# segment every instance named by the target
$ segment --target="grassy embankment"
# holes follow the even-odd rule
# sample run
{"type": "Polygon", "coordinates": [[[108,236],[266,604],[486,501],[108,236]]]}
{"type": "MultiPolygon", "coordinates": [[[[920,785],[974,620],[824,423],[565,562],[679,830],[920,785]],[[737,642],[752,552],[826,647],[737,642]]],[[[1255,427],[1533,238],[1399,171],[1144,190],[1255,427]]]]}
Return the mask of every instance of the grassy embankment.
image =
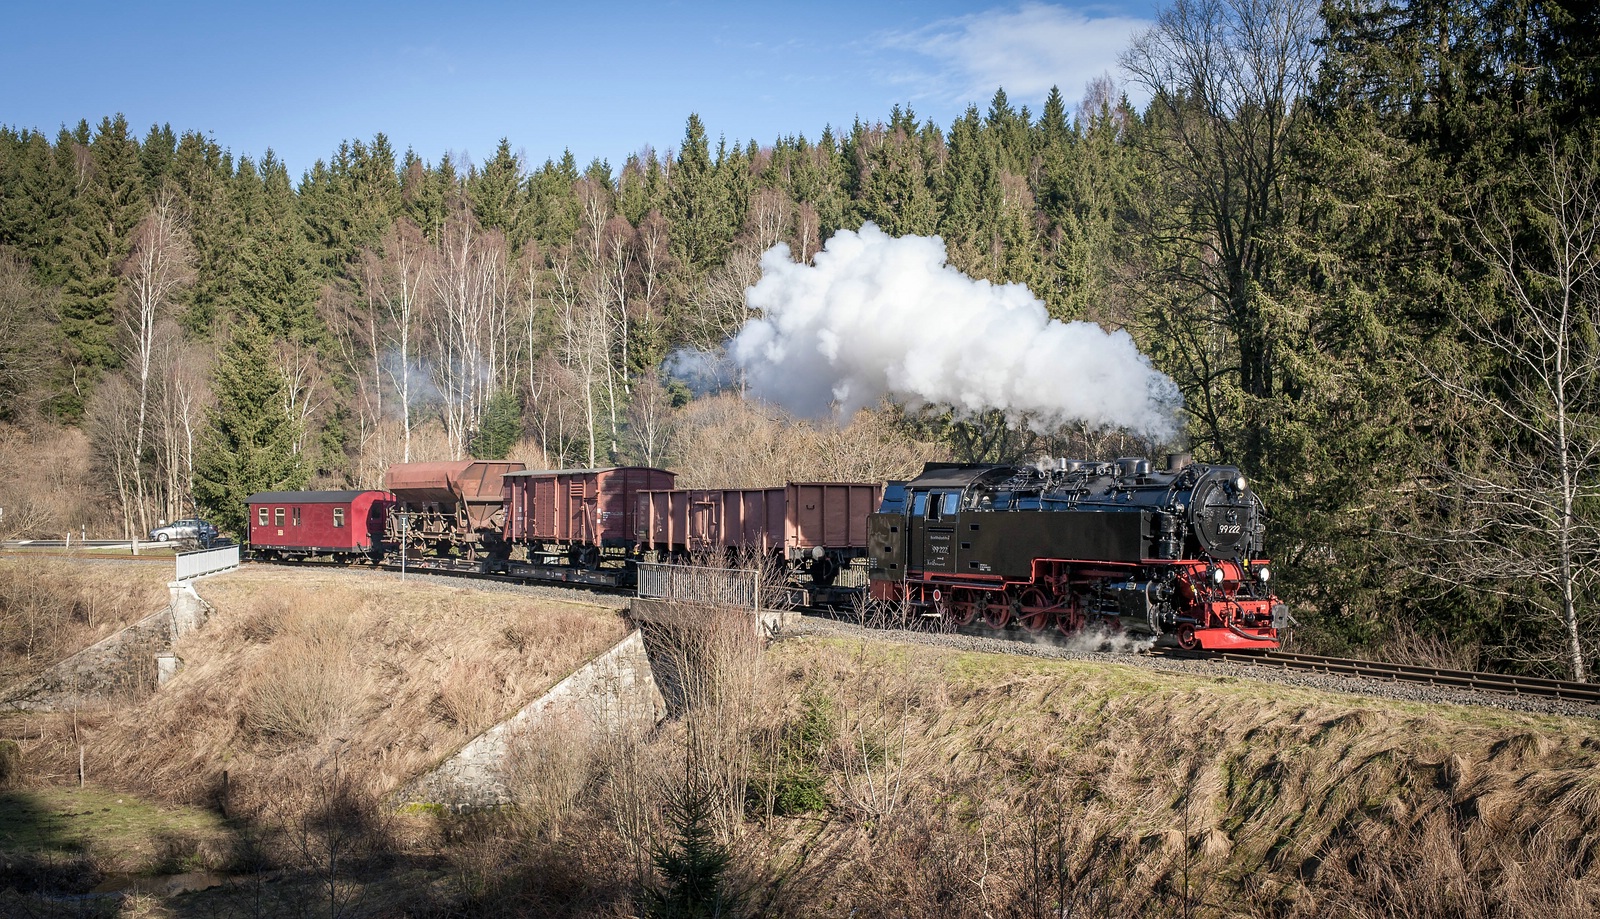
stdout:
{"type": "MultiPolygon", "coordinates": [[[[915,645],[807,637],[781,643],[762,656],[725,624],[680,629],[666,656],[694,662],[687,717],[647,737],[588,739],[555,728],[524,750],[519,810],[478,816],[396,815],[378,797],[568,670],[619,627],[611,617],[466,591],[295,580],[240,574],[210,582],[217,618],[181,648],[188,669],[149,703],[97,717],[84,729],[90,776],[151,800],[227,812],[225,854],[195,842],[176,863],[233,870],[250,882],[150,904],[151,915],[296,915],[311,909],[373,915],[634,915],[642,889],[667,887],[650,854],[672,849],[687,799],[700,803],[709,835],[731,854],[720,883],[737,903],[730,915],[929,915],[1592,916],[1600,905],[1600,728],[1593,721],[1378,700],[1230,679],[1165,674],[1117,665],[957,653],[915,645]]],[[[36,787],[75,762],[76,750],[60,718],[28,720],[26,750],[36,787]]]]}
{"type": "Polygon", "coordinates": [[[331,836],[336,857],[387,863],[409,847],[407,827],[390,821],[380,798],[539,694],[625,634],[625,622],[612,609],[343,573],[251,569],[203,582],[202,593],[216,609],[209,624],[178,643],[185,669],[158,693],[93,711],[5,717],[0,735],[19,745],[23,768],[4,800],[14,818],[0,828],[0,847],[9,850],[1,885],[29,891],[67,878],[69,890],[98,875],[189,867],[248,872],[300,872],[331,836]],[[92,787],[87,793],[58,787],[75,782],[80,753],[92,787]],[[132,818],[128,810],[164,807],[171,820],[132,818]],[[118,836],[112,824],[132,819],[141,827],[118,836]],[[94,788],[115,792],[119,805],[104,805],[94,788]],[[212,820],[218,833],[196,831],[193,821],[212,820]]]}
{"type": "Polygon", "coordinates": [[[0,558],[0,691],[33,677],[51,664],[165,607],[170,600],[166,586],[173,576],[172,563],[95,563],[8,553],[0,558]]]}

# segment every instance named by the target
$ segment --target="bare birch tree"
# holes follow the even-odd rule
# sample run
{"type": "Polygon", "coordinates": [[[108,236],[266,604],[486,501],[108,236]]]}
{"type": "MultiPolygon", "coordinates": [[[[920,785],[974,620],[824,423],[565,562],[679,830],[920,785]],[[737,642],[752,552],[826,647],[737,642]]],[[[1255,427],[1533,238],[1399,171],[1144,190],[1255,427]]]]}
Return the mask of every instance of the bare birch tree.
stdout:
{"type": "Polygon", "coordinates": [[[328,388],[323,367],[315,348],[295,342],[284,340],[277,343],[276,361],[285,383],[281,408],[285,416],[295,423],[296,436],[292,451],[297,455],[306,455],[315,432],[314,420],[328,400],[328,388]]]}
{"type": "Polygon", "coordinates": [[[629,444],[636,460],[643,465],[657,467],[663,465],[673,434],[676,420],[671,394],[666,388],[659,371],[650,371],[638,381],[628,405],[628,420],[629,444]]]}
{"type": "Polygon", "coordinates": [[[510,358],[501,359],[503,345],[510,337],[512,296],[506,238],[497,231],[482,232],[469,213],[463,210],[444,222],[436,245],[432,283],[432,339],[435,349],[432,369],[441,400],[442,417],[453,456],[465,456],[472,433],[477,429],[489,398],[500,385],[499,377],[510,358]]]}
{"type": "Polygon", "coordinates": [[[130,538],[139,533],[144,512],[138,506],[137,489],[139,454],[136,448],[136,432],[139,397],[137,387],[123,376],[119,375],[110,378],[97,388],[89,404],[86,419],[86,429],[95,448],[95,456],[102,480],[108,480],[115,492],[124,538],[130,538]]]}
{"type": "Polygon", "coordinates": [[[31,268],[8,249],[0,249],[0,420],[14,420],[26,414],[23,408],[27,397],[31,396],[47,364],[47,356],[38,345],[44,338],[46,292],[33,283],[31,268]]]}
{"type": "Polygon", "coordinates": [[[128,334],[127,358],[136,393],[131,465],[128,471],[132,477],[130,499],[136,503],[133,515],[141,529],[150,527],[149,488],[144,471],[144,451],[146,443],[157,324],[170,308],[177,293],[194,282],[195,274],[193,250],[175,194],[165,187],[157,195],[154,205],[135,230],[130,255],[123,265],[121,275],[128,302],[123,324],[128,334]]]}
{"type": "Polygon", "coordinates": [[[374,385],[380,393],[383,387],[382,377],[387,376],[394,387],[398,398],[403,440],[402,462],[411,462],[414,389],[413,340],[417,326],[422,320],[427,296],[432,284],[432,260],[427,243],[418,227],[408,219],[403,218],[395,223],[385,238],[382,259],[370,254],[365,263],[366,287],[381,308],[387,321],[385,337],[373,335],[374,385]]]}
{"type": "Polygon", "coordinates": [[[581,269],[570,252],[563,252],[552,262],[553,298],[555,302],[560,361],[571,373],[571,382],[581,394],[582,424],[587,447],[587,463],[592,468],[598,464],[599,452],[597,439],[602,382],[608,333],[606,315],[585,292],[581,269]]]}
{"type": "Polygon", "coordinates": [[[1467,245],[1490,270],[1503,301],[1471,303],[1459,316],[1469,341],[1495,357],[1503,373],[1487,381],[1463,368],[1427,368],[1432,378],[1476,413],[1490,420],[1482,461],[1440,470],[1435,497],[1448,508],[1431,573],[1450,582],[1471,584],[1530,606],[1554,624],[1559,646],[1530,649],[1532,659],[1562,661],[1573,680],[1588,680],[1594,647],[1595,593],[1600,575],[1600,409],[1600,196],[1592,150],[1563,153],[1551,145],[1537,173],[1526,176],[1532,227],[1502,204],[1474,216],[1467,245]]]}
{"type": "Polygon", "coordinates": [[[174,519],[193,511],[193,470],[197,436],[209,401],[209,383],[207,370],[212,360],[204,347],[185,344],[177,326],[167,321],[158,331],[157,365],[160,369],[154,405],[155,412],[156,466],[161,476],[162,506],[165,519],[174,519]]]}

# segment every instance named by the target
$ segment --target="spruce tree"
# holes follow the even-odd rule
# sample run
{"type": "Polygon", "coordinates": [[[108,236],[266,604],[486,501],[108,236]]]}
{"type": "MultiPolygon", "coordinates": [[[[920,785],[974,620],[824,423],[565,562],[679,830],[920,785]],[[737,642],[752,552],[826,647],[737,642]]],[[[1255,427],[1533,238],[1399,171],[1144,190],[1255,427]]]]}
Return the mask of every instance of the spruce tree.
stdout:
{"type": "Polygon", "coordinates": [[[258,170],[244,159],[234,183],[234,235],[237,257],[230,266],[236,288],[232,292],[234,310],[254,317],[271,337],[307,344],[322,340],[323,324],[315,309],[320,293],[321,271],[316,252],[307,237],[299,205],[284,166],[269,149],[258,170]]]}
{"type": "Polygon", "coordinates": [[[526,219],[532,230],[532,238],[547,250],[557,249],[573,241],[579,225],[580,207],[573,187],[580,177],[572,152],[568,149],[559,162],[548,160],[529,178],[527,189],[526,219]]]}
{"type": "Polygon", "coordinates": [[[70,421],[81,417],[88,394],[103,373],[121,363],[115,346],[117,285],[115,269],[127,255],[130,235],[147,207],[137,141],[130,135],[126,121],[122,116],[104,119],[84,150],[87,125],[83,122],[68,142],[73,170],[80,176],[70,208],[64,245],[67,271],[60,304],[60,336],[65,363],[53,407],[59,416],[70,421]]]}
{"type": "Polygon", "coordinates": [[[664,844],[656,845],[651,858],[664,883],[645,891],[645,914],[653,919],[706,919],[727,915],[736,903],[723,886],[729,862],[729,852],[716,839],[712,824],[713,808],[710,792],[697,780],[692,767],[687,769],[682,787],[665,804],[665,820],[673,836],[664,844]]]}
{"type": "Polygon", "coordinates": [[[513,153],[508,139],[503,137],[499,142],[495,155],[480,169],[472,169],[466,181],[466,191],[474,213],[483,229],[502,229],[515,252],[519,251],[527,236],[523,213],[526,201],[523,191],[523,174],[521,164],[513,153]]]}
{"type": "Polygon", "coordinates": [[[493,394],[486,405],[478,430],[471,439],[469,447],[473,457],[477,459],[504,459],[523,434],[522,407],[516,390],[502,387],[493,394]]]}
{"type": "Polygon", "coordinates": [[[736,184],[727,172],[719,172],[712,160],[706,132],[698,114],[690,114],[675,168],[671,175],[666,214],[672,226],[671,249],[673,257],[693,275],[701,275],[721,263],[738,228],[738,216],[731,207],[730,196],[736,184]]]}
{"type": "Polygon", "coordinates": [[[233,262],[235,237],[227,231],[229,220],[229,186],[233,171],[232,158],[213,140],[193,131],[183,133],[178,142],[170,177],[182,197],[197,258],[196,284],[188,293],[178,320],[187,331],[208,338],[223,305],[230,301],[232,275],[227,269],[233,262]]]}
{"type": "Polygon", "coordinates": [[[271,340],[257,320],[246,318],[237,323],[218,360],[214,385],[216,404],[207,412],[207,425],[195,456],[194,487],[196,502],[223,531],[245,533],[246,500],[251,493],[305,487],[309,464],[295,449],[300,425],[285,411],[286,383],[273,357],[271,340]]]}

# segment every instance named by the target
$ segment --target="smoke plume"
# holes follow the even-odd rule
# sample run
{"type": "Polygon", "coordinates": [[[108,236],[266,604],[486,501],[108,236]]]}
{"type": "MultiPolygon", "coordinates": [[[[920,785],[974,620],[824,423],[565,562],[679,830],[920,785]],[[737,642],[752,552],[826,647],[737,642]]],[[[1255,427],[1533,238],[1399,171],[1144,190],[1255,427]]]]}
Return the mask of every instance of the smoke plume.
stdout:
{"type": "Polygon", "coordinates": [[[947,264],[945,245],[937,236],[892,238],[869,222],[858,231],[840,230],[809,265],[792,262],[787,245],[780,244],[762,256],[762,278],[746,292],[747,304],[762,315],[747,322],[728,346],[730,359],[744,371],[750,392],[810,418],[826,415],[836,402],[846,417],[887,397],[913,407],[938,402],[965,414],[996,409],[1040,427],[1082,422],[1095,429],[1120,428],[1160,441],[1175,436],[1181,397],[1173,381],[1153,368],[1125,331],[1107,332],[1094,323],[1051,320],[1043,303],[1022,284],[997,285],[969,277],[947,264]]]}

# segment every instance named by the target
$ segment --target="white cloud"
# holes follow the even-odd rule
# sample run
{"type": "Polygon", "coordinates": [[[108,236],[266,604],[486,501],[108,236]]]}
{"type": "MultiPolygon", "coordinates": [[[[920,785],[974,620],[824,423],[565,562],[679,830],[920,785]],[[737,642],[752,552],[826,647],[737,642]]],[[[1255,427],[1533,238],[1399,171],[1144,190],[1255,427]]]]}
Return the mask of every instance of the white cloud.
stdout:
{"type": "Polygon", "coordinates": [[[929,94],[957,104],[988,102],[997,87],[1003,87],[1014,104],[1044,98],[1051,86],[1059,86],[1069,108],[1080,99],[1088,82],[1108,72],[1118,79],[1118,58],[1134,36],[1153,25],[1153,21],[1124,15],[1095,16],[1081,10],[1040,3],[1026,3],[1011,10],[998,9],[941,20],[916,30],[888,34],[881,39],[884,47],[929,58],[935,72],[900,76],[906,82],[923,82],[929,94]]]}

